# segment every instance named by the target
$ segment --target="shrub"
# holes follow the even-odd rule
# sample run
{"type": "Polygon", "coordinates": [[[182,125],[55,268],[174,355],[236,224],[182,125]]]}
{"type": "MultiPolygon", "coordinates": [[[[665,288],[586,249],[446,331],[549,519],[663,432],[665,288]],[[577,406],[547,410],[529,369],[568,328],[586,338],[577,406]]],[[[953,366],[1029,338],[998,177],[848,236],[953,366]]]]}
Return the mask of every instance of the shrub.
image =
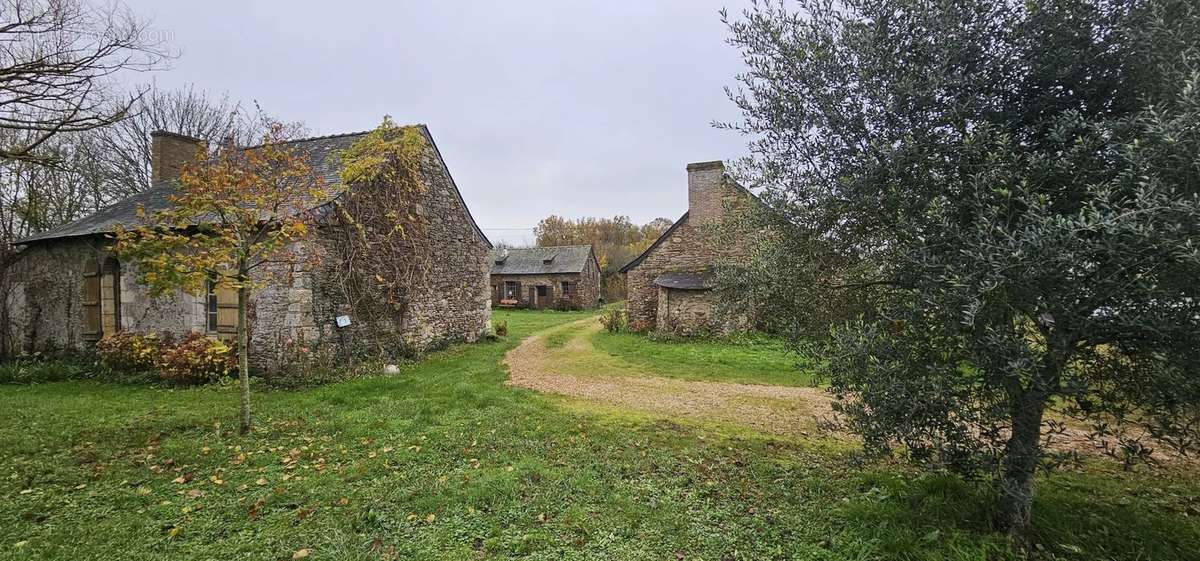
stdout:
{"type": "Polygon", "coordinates": [[[192,385],[212,382],[228,375],[235,367],[233,348],[222,341],[197,333],[191,333],[177,345],[165,345],[155,363],[161,379],[180,384],[192,385]]]}
{"type": "Polygon", "coordinates": [[[121,331],[104,336],[96,345],[102,365],[112,371],[122,373],[140,373],[152,371],[156,368],[156,361],[160,356],[164,347],[171,343],[169,336],[152,333],[141,334],[132,332],[121,331]]]}
{"type": "Polygon", "coordinates": [[[507,321],[498,321],[493,323],[493,331],[497,337],[503,337],[508,335],[508,328],[507,321]]]}
{"type": "Polygon", "coordinates": [[[599,318],[600,322],[609,333],[618,333],[627,330],[628,326],[628,321],[626,311],[619,308],[609,308],[599,318]]]}
{"type": "Polygon", "coordinates": [[[79,358],[47,359],[39,354],[35,354],[31,356],[24,356],[0,362],[0,384],[25,384],[51,382],[89,378],[95,374],[94,360],[91,364],[79,358]]]}
{"type": "Polygon", "coordinates": [[[583,308],[572,299],[560,298],[554,302],[553,308],[558,311],[573,311],[580,310],[583,308]]]}

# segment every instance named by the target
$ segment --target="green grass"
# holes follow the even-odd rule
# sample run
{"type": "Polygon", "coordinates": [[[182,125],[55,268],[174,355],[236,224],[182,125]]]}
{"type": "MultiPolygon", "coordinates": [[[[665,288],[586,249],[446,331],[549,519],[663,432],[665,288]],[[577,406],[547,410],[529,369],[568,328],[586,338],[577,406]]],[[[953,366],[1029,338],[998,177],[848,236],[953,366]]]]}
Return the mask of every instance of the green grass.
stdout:
{"type": "MultiPolygon", "coordinates": [[[[288,559],[299,549],[311,549],[310,559],[739,559],[1014,559],[1004,537],[988,530],[985,488],[944,476],[918,475],[886,463],[859,468],[848,459],[795,441],[725,433],[663,421],[640,421],[564,409],[553,399],[505,386],[500,358],[524,336],[588,313],[497,312],[512,331],[500,341],[451,348],[393,376],[371,377],[308,390],[259,392],[255,397],[257,432],[245,437],[236,436],[236,395],[233,387],[172,388],[104,383],[92,380],[0,385],[0,559],[288,559]]],[[[1200,550],[1200,484],[1194,473],[1169,471],[1127,474],[1090,467],[1088,471],[1042,478],[1035,512],[1046,559],[1196,559],[1200,550]]]]}
{"type": "Polygon", "coordinates": [[[745,335],[730,339],[687,339],[679,341],[656,340],[644,335],[629,333],[610,333],[602,331],[593,336],[592,343],[600,351],[645,368],[660,376],[693,380],[734,382],[797,386],[809,386],[814,384],[813,375],[799,364],[799,358],[780,340],[760,335],[745,335]]]}

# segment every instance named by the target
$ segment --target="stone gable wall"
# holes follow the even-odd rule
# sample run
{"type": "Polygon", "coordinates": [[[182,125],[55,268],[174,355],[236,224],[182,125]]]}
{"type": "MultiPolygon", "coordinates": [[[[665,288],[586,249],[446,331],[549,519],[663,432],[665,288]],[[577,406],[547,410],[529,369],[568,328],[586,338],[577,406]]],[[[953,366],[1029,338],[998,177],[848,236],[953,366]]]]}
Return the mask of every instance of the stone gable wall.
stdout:
{"type": "Polygon", "coordinates": [[[451,343],[475,341],[490,329],[491,307],[489,287],[490,247],[473,226],[466,207],[456,193],[449,173],[430,148],[421,169],[425,184],[419,203],[414,207],[395,199],[395,211],[399,214],[415,213],[419,219],[426,221],[428,242],[421,245],[431,267],[409,289],[408,308],[396,311],[386,325],[367,325],[355,313],[345,295],[344,284],[330,264],[336,259],[333,240],[339,233],[322,227],[313,251],[319,255],[310,278],[305,280],[301,289],[307,293],[311,314],[304,318],[306,335],[314,335],[317,348],[343,353],[381,352],[398,355],[435,349],[451,343]],[[341,315],[350,315],[350,327],[338,327],[334,320],[341,315]],[[375,340],[385,333],[390,340],[375,340]]]}
{"type": "MultiPolygon", "coordinates": [[[[721,247],[717,242],[715,229],[726,212],[735,211],[748,200],[746,193],[727,183],[721,171],[714,173],[706,166],[689,175],[689,204],[700,208],[689,208],[689,213],[662,242],[648,253],[642,261],[627,272],[627,306],[631,330],[643,331],[656,329],[659,315],[659,287],[653,283],[657,277],[666,272],[699,272],[724,263],[735,263],[748,257],[748,245],[721,247]],[[707,217],[697,221],[696,216],[707,217]]],[[[672,327],[692,331],[707,329],[721,330],[722,326],[703,325],[685,325],[672,327]]],[[[704,299],[694,295],[688,299],[711,303],[711,298],[704,299]]],[[[689,313],[679,317],[700,318],[699,313],[689,313]]],[[[704,317],[712,318],[713,314],[709,312],[704,317]]]]}

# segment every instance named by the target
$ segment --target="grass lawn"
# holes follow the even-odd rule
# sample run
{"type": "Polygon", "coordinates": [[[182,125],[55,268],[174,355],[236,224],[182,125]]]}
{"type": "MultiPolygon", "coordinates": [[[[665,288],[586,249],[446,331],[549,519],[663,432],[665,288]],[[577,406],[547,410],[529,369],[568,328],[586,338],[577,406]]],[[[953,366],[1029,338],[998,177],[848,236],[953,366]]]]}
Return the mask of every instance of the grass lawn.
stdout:
{"type": "MultiPolygon", "coordinates": [[[[255,396],[257,432],[245,437],[236,436],[236,392],[231,386],[184,389],[79,381],[0,385],[0,559],[290,559],[302,549],[309,559],[747,559],[1013,559],[1004,537],[987,529],[985,489],[949,477],[917,474],[885,463],[853,468],[851,460],[796,441],[725,433],[629,416],[603,416],[560,407],[554,399],[506,386],[500,360],[524,335],[585,316],[581,313],[503,311],[511,335],[499,341],[452,348],[392,376],[381,376],[306,390],[261,392],[255,396]]],[[[1092,466],[1088,471],[1041,478],[1036,510],[1044,557],[1070,559],[1200,559],[1200,480],[1190,471],[1123,474],[1092,466]]]]}
{"type": "Polygon", "coordinates": [[[600,331],[593,336],[592,343],[600,351],[647,368],[658,376],[705,381],[722,381],[797,386],[808,386],[814,383],[813,377],[798,366],[799,357],[788,349],[783,341],[763,336],[745,336],[732,340],[711,339],[701,340],[669,341],[656,340],[637,334],[600,331]]]}

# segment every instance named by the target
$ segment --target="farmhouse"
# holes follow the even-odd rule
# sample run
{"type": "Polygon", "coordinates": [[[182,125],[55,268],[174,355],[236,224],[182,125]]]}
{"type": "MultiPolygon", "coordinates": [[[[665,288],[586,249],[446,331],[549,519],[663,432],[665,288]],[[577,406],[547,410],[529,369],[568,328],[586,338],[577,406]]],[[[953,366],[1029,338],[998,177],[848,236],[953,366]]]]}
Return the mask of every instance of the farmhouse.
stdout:
{"type": "MultiPolygon", "coordinates": [[[[417,171],[418,194],[405,198],[400,190],[366,193],[351,186],[312,211],[322,217],[311,240],[292,250],[305,258],[300,262],[261,272],[263,286],[252,291],[249,312],[252,361],[265,366],[285,359],[294,347],[346,357],[362,354],[411,354],[452,342],[477,340],[490,326],[488,283],[490,242],[476,225],[426,126],[414,125],[422,140],[417,171]],[[388,278],[351,260],[345,241],[357,210],[370,206],[375,214],[410,216],[415,225],[415,258],[422,266],[401,278],[388,278]],[[377,286],[403,286],[404,299],[378,298],[377,286]]],[[[154,298],[136,280],[136,264],[118,261],[111,252],[110,234],[118,224],[135,225],[139,206],[149,213],[169,207],[182,167],[208,151],[204,140],[158,131],[152,135],[152,188],[72,223],[16,242],[19,251],[10,271],[4,303],[6,352],[85,351],[104,335],[118,331],[163,332],[178,336],[193,332],[226,338],[236,330],[236,291],[209,287],[206,295],[180,293],[154,298]]],[[[332,185],[339,181],[338,154],[369,133],[364,132],[310,138],[287,143],[332,185]]],[[[395,230],[365,227],[360,233],[372,247],[388,243],[395,230]]]]}
{"type": "Polygon", "coordinates": [[[620,271],[626,274],[628,298],[627,306],[631,328],[638,331],[653,330],[690,334],[707,331],[726,331],[745,321],[747,317],[719,318],[715,315],[712,278],[713,267],[723,264],[735,264],[746,259],[748,250],[741,244],[723,245],[718,242],[715,230],[728,212],[734,212],[752,199],[752,195],[726,175],[722,161],[691,163],[687,166],[688,180],[688,211],[640,255],[624,266],[620,271]]]}
{"type": "Polygon", "coordinates": [[[493,306],[510,306],[534,308],[595,308],[599,303],[600,268],[592,247],[588,245],[564,246],[493,250],[491,271],[492,301],[493,306]]]}

